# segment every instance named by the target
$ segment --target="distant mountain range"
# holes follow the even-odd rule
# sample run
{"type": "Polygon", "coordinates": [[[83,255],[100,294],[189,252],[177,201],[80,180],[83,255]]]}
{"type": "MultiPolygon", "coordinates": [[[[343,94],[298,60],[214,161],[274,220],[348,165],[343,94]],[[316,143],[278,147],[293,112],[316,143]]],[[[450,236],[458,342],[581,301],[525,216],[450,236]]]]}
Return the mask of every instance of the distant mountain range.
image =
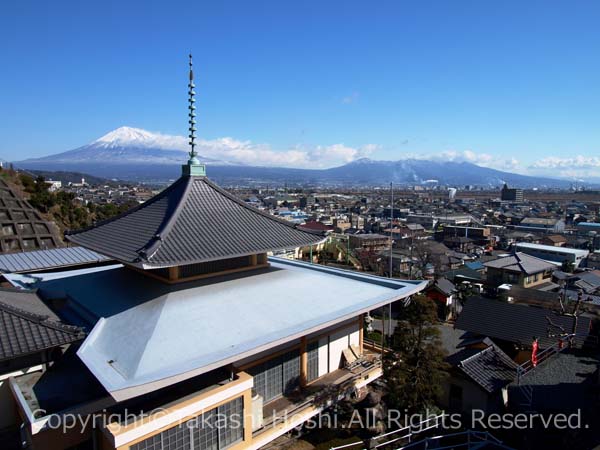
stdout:
{"type": "MultiPolygon", "coordinates": [[[[395,161],[379,161],[363,158],[339,167],[322,170],[248,166],[225,161],[206,158],[200,155],[199,159],[206,163],[209,176],[219,182],[230,184],[245,184],[254,182],[323,185],[349,185],[382,186],[392,181],[397,184],[413,185],[427,182],[453,186],[473,185],[477,186],[496,187],[506,182],[510,185],[524,188],[539,187],[569,187],[570,181],[521,175],[478,166],[471,163],[434,160],[406,159],[395,161]]],[[[44,157],[16,162],[17,167],[34,170],[81,172],[105,178],[141,181],[165,181],[177,178],[180,173],[180,167],[187,159],[186,138],[154,134],[144,130],[122,126],[90,144],[69,151],[44,157]]]]}

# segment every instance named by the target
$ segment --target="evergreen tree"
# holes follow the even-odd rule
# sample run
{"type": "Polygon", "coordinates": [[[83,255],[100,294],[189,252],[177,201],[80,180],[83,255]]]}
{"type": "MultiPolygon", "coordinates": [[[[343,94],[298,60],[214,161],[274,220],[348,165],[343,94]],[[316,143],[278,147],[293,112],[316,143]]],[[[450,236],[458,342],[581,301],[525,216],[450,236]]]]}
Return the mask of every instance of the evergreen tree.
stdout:
{"type": "Polygon", "coordinates": [[[384,359],[384,373],[389,388],[388,401],[388,406],[398,409],[402,411],[407,410],[409,414],[423,412],[425,409],[435,407],[437,399],[441,393],[441,385],[449,367],[444,361],[445,355],[439,336],[440,332],[434,325],[437,321],[437,309],[434,301],[423,295],[418,295],[413,297],[410,303],[402,311],[402,315],[393,335],[391,346],[392,351],[388,353],[384,359]]]}

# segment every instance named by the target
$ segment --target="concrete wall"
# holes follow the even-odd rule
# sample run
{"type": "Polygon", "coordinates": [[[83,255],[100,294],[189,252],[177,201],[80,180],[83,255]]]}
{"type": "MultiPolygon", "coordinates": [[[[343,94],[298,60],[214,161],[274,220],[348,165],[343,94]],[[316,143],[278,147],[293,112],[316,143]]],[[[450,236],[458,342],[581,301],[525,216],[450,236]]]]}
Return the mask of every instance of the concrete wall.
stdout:
{"type": "Polygon", "coordinates": [[[41,365],[35,366],[28,369],[1,375],[0,378],[0,430],[16,426],[20,424],[21,420],[17,412],[17,406],[9,386],[8,378],[12,377],[16,377],[24,374],[42,370],[42,366],[41,365]]]}

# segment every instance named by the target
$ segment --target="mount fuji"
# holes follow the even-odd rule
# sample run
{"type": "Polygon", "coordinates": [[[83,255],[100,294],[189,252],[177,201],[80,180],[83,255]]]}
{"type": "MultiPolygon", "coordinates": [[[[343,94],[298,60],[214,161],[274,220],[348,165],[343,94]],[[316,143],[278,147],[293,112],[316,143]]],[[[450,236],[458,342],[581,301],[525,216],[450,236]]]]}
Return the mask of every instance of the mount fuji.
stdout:
{"type": "MultiPolygon", "coordinates": [[[[153,133],[142,129],[123,126],[108,133],[96,140],[84,146],[68,151],[43,157],[24,160],[16,163],[17,166],[33,170],[62,171],[70,171],[86,173],[103,177],[136,180],[159,179],[167,179],[177,177],[180,165],[185,163],[188,158],[188,145],[186,137],[153,133]]],[[[198,155],[202,161],[212,166],[226,166],[239,164],[205,157],[198,155]]]]}
{"type": "MultiPolygon", "coordinates": [[[[33,165],[66,164],[91,164],[95,163],[121,165],[140,164],[182,164],[187,160],[188,156],[186,149],[188,145],[184,136],[174,136],[154,133],[141,129],[124,126],[110,132],[87,145],[68,151],[40,158],[24,160],[23,164],[33,168],[33,165]]],[[[202,160],[215,165],[227,165],[232,163],[202,157],[202,160]]]]}
{"type": "MultiPolygon", "coordinates": [[[[569,187],[569,181],[520,175],[478,166],[472,163],[437,160],[403,159],[396,161],[380,161],[363,158],[338,167],[326,169],[309,169],[251,166],[202,156],[202,148],[209,149],[207,141],[200,141],[198,147],[200,151],[199,159],[207,164],[209,176],[218,182],[228,184],[243,184],[259,182],[276,183],[288,183],[300,185],[347,186],[353,185],[378,186],[393,182],[399,184],[413,185],[435,180],[438,185],[463,186],[467,184],[479,186],[496,187],[506,182],[517,187],[569,187]]],[[[17,167],[34,170],[80,172],[110,179],[114,178],[136,181],[165,181],[177,178],[181,172],[180,166],[188,160],[187,139],[182,136],[175,136],[149,132],[138,128],[119,127],[87,145],[65,152],[39,158],[15,162],[17,167]]]]}

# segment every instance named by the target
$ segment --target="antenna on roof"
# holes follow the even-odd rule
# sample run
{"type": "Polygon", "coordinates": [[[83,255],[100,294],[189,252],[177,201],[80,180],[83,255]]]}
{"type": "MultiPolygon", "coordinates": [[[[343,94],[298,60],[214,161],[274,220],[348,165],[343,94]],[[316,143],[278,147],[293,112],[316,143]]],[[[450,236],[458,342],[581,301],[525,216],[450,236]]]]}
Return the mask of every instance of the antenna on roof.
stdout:
{"type": "Polygon", "coordinates": [[[192,54],[190,52],[189,57],[189,82],[188,87],[189,131],[189,142],[190,148],[188,164],[182,166],[182,172],[184,176],[205,176],[206,174],[205,166],[199,162],[195,148],[196,144],[195,142],[196,136],[195,134],[196,130],[195,123],[196,125],[195,116],[196,118],[195,109],[195,94],[194,87],[195,89],[193,70],[192,54]]]}

